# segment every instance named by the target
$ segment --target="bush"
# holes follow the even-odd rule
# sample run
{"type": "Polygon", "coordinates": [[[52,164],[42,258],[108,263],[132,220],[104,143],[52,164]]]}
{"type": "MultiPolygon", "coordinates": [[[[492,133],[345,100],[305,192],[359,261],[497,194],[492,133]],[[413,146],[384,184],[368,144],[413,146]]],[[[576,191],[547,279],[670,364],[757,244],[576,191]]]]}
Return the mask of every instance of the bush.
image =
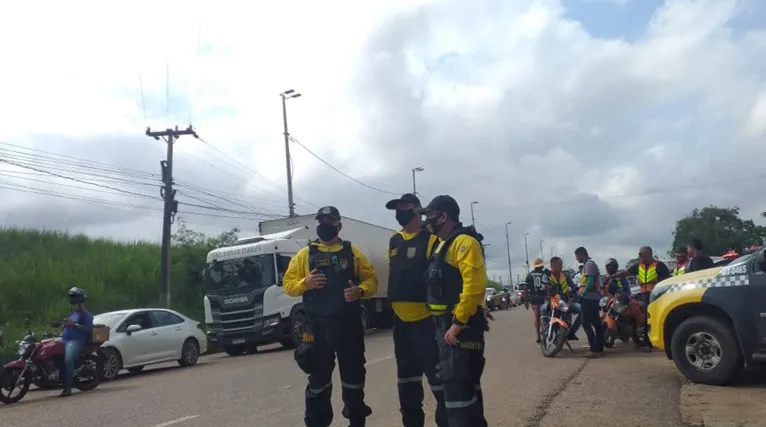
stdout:
{"type": "MultiPolygon", "coordinates": [[[[43,331],[50,322],[64,317],[71,311],[65,296],[68,289],[74,286],[82,287],[88,294],[87,308],[94,314],[114,310],[157,306],[159,299],[160,248],[157,244],[145,242],[122,243],[106,239],[93,239],[83,235],[74,235],[53,231],[0,229],[0,329],[4,330],[5,342],[0,351],[0,356],[13,353],[15,343],[25,332],[24,319],[29,317],[35,331],[43,331]]],[[[194,319],[203,319],[202,294],[200,271],[204,268],[207,252],[218,244],[212,239],[190,240],[176,234],[177,241],[172,253],[172,308],[194,319]]],[[[190,233],[181,222],[179,233],[190,233]]]]}

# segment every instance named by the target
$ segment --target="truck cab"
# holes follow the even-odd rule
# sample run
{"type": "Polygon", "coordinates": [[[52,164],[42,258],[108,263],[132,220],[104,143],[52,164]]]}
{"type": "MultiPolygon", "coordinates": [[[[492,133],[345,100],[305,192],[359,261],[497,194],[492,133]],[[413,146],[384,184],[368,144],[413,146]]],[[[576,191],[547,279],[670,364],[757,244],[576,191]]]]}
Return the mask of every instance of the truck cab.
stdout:
{"type": "Polygon", "coordinates": [[[303,330],[303,320],[300,308],[303,298],[286,296],[282,288],[282,280],[290,260],[300,249],[308,244],[308,240],[290,239],[303,228],[298,228],[288,231],[250,238],[240,239],[233,245],[216,249],[209,253],[203,281],[205,321],[210,342],[223,348],[226,353],[233,356],[256,350],[258,346],[278,342],[289,348],[296,346],[303,330]]]}
{"type": "Polygon", "coordinates": [[[651,293],[648,310],[650,331],[649,336],[653,346],[664,349],[667,355],[684,375],[694,382],[712,385],[721,385],[729,383],[736,378],[746,364],[763,364],[766,360],[766,249],[762,247],[752,253],[733,260],[729,264],[670,278],[658,284],[651,293]]]}

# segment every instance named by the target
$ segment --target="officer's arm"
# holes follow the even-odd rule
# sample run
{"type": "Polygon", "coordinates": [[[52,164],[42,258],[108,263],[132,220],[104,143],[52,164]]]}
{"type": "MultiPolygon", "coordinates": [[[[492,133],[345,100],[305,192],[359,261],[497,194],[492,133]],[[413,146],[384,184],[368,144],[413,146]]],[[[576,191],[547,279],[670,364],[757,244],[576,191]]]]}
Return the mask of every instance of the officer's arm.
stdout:
{"type": "Polygon", "coordinates": [[[377,275],[369,261],[363,253],[356,247],[352,245],[354,255],[356,272],[360,282],[357,286],[364,291],[363,299],[370,299],[377,291],[377,275]]]}
{"type": "Polygon", "coordinates": [[[487,276],[482,249],[478,241],[466,235],[461,235],[456,238],[450,246],[450,256],[454,259],[461,274],[463,282],[463,287],[459,302],[455,308],[454,315],[459,322],[466,323],[470,317],[476,313],[479,307],[483,306],[487,282],[487,276]]]}
{"type": "Polygon", "coordinates": [[[666,279],[671,277],[671,274],[669,269],[666,264],[659,262],[657,268],[658,278],[658,282],[660,282],[666,279]]]}
{"type": "Polygon", "coordinates": [[[291,260],[285,273],[283,280],[283,289],[286,295],[294,297],[302,296],[307,290],[305,281],[309,273],[308,268],[308,247],[301,249],[291,260]]]}

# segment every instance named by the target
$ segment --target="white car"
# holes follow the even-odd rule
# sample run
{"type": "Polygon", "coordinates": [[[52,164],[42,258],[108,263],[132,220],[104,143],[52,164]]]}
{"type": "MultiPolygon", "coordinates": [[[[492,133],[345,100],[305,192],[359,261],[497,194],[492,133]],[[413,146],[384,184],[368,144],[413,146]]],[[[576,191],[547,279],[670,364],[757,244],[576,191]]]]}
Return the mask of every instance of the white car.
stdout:
{"type": "Polygon", "coordinates": [[[100,314],[94,317],[94,323],[111,327],[110,338],[102,347],[105,357],[102,376],[104,380],[113,380],[123,368],[132,373],[138,373],[147,365],[176,361],[180,366],[191,366],[196,364],[200,355],[207,351],[207,339],[199,323],[173,310],[149,308],[117,311],[100,314]]]}

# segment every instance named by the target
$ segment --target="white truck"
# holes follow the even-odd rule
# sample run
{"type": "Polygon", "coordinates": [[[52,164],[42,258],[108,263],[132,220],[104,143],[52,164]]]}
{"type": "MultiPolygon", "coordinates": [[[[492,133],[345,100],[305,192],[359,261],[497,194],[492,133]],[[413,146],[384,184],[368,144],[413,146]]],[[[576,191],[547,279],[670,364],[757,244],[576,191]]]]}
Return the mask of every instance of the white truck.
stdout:
{"type": "MultiPolygon", "coordinates": [[[[290,260],[299,250],[316,238],[314,214],[268,221],[259,223],[259,236],[239,239],[235,244],[213,250],[207,256],[207,267],[204,273],[204,305],[207,333],[211,344],[222,347],[227,354],[234,356],[256,351],[257,347],[277,342],[288,348],[296,346],[302,336],[305,313],[303,309],[301,297],[289,297],[283,292],[282,280],[290,260]]],[[[364,253],[377,273],[378,283],[377,293],[369,300],[364,300],[362,320],[366,328],[389,328],[393,321],[393,312],[387,297],[388,271],[388,241],[395,231],[349,218],[344,218],[340,235],[342,239],[350,241],[364,253]]]]}

